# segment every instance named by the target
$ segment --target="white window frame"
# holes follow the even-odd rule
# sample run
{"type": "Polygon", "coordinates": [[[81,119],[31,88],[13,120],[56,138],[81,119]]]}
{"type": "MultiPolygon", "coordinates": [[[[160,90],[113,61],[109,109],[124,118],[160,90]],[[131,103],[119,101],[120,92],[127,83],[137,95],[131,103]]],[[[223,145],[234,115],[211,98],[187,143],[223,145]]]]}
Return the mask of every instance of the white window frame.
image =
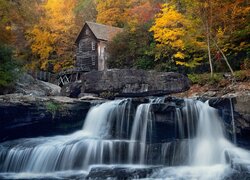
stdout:
{"type": "Polygon", "coordinates": [[[89,35],[90,31],[88,28],[87,28],[85,32],[85,35],[89,35]]]}

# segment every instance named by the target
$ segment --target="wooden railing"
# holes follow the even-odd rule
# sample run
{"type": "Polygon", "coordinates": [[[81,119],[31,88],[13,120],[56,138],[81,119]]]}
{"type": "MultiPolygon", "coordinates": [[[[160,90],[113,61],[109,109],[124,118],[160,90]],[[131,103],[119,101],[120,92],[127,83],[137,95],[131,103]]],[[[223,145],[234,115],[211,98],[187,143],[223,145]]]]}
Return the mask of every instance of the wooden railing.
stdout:
{"type": "Polygon", "coordinates": [[[28,74],[30,74],[33,78],[47,82],[54,83],[56,83],[56,74],[50,72],[44,71],[29,71],[28,74]]]}

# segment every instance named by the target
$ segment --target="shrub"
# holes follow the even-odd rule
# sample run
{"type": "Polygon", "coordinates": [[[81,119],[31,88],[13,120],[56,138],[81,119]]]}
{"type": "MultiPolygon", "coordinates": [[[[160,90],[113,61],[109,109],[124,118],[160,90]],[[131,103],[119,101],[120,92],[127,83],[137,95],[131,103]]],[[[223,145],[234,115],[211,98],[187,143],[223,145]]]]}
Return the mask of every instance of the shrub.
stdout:
{"type": "Polygon", "coordinates": [[[54,119],[58,111],[62,110],[63,108],[63,107],[60,103],[51,101],[45,103],[45,107],[49,113],[50,112],[52,114],[52,118],[54,119]]]}
{"type": "Polygon", "coordinates": [[[247,59],[244,59],[242,67],[242,69],[246,69],[244,70],[250,69],[250,59],[246,58],[247,59]]]}
{"type": "Polygon", "coordinates": [[[242,70],[240,71],[236,71],[235,74],[235,79],[238,81],[242,81],[249,80],[250,78],[250,70],[242,70]]]}
{"type": "Polygon", "coordinates": [[[155,70],[160,72],[165,71],[169,72],[171,71],[176,72],[178,70],[177,67],[174,62],[170,61],[166,61],[168,62],[161,62],[154,66],[156,67],[154,68],[155,70]]]}
{"type": "Polygon", "coordinates": [[[47,111],[52,112],[50,113],[54,114],[58,111],[62,109],[62,105],[56,102],[48,102],[45,104],[46,106],[47,111]]]}
{"type": "Polygon", "coordinates": [[[220,73],[216,73],[212,78],[211,75],[209,73],[205,73],[203,74],[188,74],[188,78],[190,79],[193,84],[205,85],[206,84],[212,85],[216,84],[222,80],[223,79],[223,75],[220,73]]]}
{"type": "Polygon", "coordinates": [[[136,68],[139,69],[145,69],[143,70],[153,69],[154,65],[154,61],[146,57],[144,58],[142,58],[138,59],[136,63],[135,64],[136,68]]]}

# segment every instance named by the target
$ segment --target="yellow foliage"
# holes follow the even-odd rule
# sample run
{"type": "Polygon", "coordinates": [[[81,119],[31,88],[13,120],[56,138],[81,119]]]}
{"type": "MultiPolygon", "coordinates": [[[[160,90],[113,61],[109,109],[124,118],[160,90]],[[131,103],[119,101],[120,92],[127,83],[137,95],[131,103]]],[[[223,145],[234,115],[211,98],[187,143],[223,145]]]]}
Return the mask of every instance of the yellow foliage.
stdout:
{"type": "Polygon", "coordinates": [[[41,68],[42,70],[46,70],[48,65],[48,62],[46,61],[41,64],[41,68]]]}
{"type": "Polygon", "coordinates": [[[176,65],[187,66],[188,66],[186,62],[178,61],[176,61],[176,65]]]}
{"type": "Polygon", "coordinates": [[[178,52],[173,56],[176,58],[180,59],[184,59],[185,58],[185,54],[182,53],[182,52],[178,52]]]}
{"type": "Polygon", "coordinates": [[[11,31],[12,27],[11,29],[11,26],[7,26],[6,25],[5,30],[10,31],[11,31]]]}
{"type": "Polygon", "coordinates": [[[145,14],[150,15],[152,10],[148,9],[153,7],[148,7],[145,2],[148,2],[148,5],[150,5],[149,1],[141,0],[104,0],[106,1],[99,0],[96,7],[97,13],[97,17],[96,21],[100,23],[106,24],[114,26],[123,27],[126,25],[132,26],[132,29],[141,22],[138,22],[139,18],[142,22],[144,18],[145,14]],[[140,7],[144,7],[143,12],[143,14],[140,8],[140,7]],[[136,11],[136,13],[133,12],[136,11]]]}
{"type": "Polygon", "coordinates": [[[193,60],[190,60],[190,56],[187,56],[188,51],[192,52],[195,48],[198,49],[202,49],[204,46],[204,42],[197,41],[199,38],[196,33],[197,29],[196,25],[198,20],[191,18],[193,17],[186,16],[178,11],[177,11],[175,6],[168,3],[164,4],[161,12],[156,16],[154,24],[149,30],[154,33],[154,38],[157,43],[157,48],[159,49],[160,55],[158,52],[157,57],[166,56],[170,57],[175,60],[176,64],[184,66],[193,67],[199,64],[200,59],[193,57],[192,56],[193,60]]]}
{"type": "Polygon", "coordinates": [[[57,72],[61,71],[62,67],[61,68],[61,64],[57,63],[54,65],[54,71],[57,72]]]}
{"type": "MultiPolygon", "coordinates": [[[[185,47],[185,43],[183,39],[187,34],[187,30],[186,29],[188,25],[190,22],[180,13],[175,9],[175,6],[169,4],[165,4],[163,7],[162,12],[159,13],[156,17],[154,25],[151,27],[150,31],[154,33],[154,38],[158,43],[162,45],[167,46],[175,51],[173,55],[174,58],[180,59],[184,59],[185,57],[184,51],[185,47]]],[[[185,65],[185,63],[177,62],[180,65],[185,65]]]]}
{"type": "Polygon", "coordinates": [[[182,39],[181,38],[185,36],[187,32],[185,28],[189,22],[185,17],[176,10],[175,11],[175,6],[173,6],[169,4],[165,4],[163,7],[162,12],[158,14],[155,20],[155,24],[151,27],[150,31],[154,32],[154,36],[155,40],[159,43],[173,46],[173,47],[182,49],[184,48],[184,44],[182,39]]]}
{"type": "Polygon", "coordinates": [[[98,11],[97,18],[97,22],[114,26],[123,26],[124,24],[125,13],[127,6],[127,2],[123,0],[108,0],[104,1],[98,1],[97,6],[97,13],[98,11]]]}
{"type": "Polygon", "coordinates": [[[60,61],[64,61],[71,58],[73,62],[72,53],[72,49],[74,41],[76,34],[74,21],[75,16],[73,11],[76,4],[77,0],[48,0],[44,5],[44,15],[40,20],[28,33],[28,37],[31,41],[31,48],[33,53],[38,55],[40,60],[42,69],[46,69],[49,60],[60,61]],[[51,57],[53,53],[54,57],[51,57]]]}

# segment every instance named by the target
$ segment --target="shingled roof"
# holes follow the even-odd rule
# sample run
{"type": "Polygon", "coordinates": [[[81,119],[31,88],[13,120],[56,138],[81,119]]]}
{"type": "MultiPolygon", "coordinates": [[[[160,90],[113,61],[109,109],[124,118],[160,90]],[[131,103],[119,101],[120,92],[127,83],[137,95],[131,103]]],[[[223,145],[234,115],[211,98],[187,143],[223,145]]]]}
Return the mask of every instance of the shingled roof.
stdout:
{"type": "Polygon", "coordinates": [[[88,26],[98,40],[110,41],[116,34],[122,32],[123,29],[121,28],[105,25],[87,21],[81,31],[76,40],[77,43],[80,39],[80,38],[85,26],[88,26]]]}

